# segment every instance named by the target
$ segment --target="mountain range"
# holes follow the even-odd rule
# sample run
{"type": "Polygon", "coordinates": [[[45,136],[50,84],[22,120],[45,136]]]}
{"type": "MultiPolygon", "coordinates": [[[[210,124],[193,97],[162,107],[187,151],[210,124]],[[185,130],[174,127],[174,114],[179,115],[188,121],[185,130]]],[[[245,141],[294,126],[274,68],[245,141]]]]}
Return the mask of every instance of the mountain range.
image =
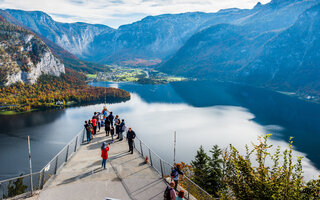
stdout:
{"type": "Polygon", "coordinates": [[[319,47],[320,43],[319,39],[320,15],[320,4],[314,4],[314,1],[296,1],[292,4],[282,3],[277,4],[274,2],[267,4],[268,9],[277,9],[277,14],[282,13],[281,18],[272,18],[266,14],[264,19],[261,14],[254,16],[246,23],[241,25],[237,24],[219,24],[203,30],[195,34],[167,61],[160,66],[160,70],[170,73],[194,77],[198,77],[251,84],[251,85],[298,93],[303,96],[315,95],[319,97],[320,93],[320,76],[319,47]],[[307,10],[300,9],[301,13],[298,15],[291,14],[303,7],[307,10]],[[264,21],[268,21],[269,25],[264,27],[264,21]],[[289,23],[290,19],[293,24],[289,23]]]}
{"type": "MultiPolygon", "coordinates": [[[[320,96],[319,79],[319,45],[317,27],[319,17],[318,12],[319,0],[273,0],[269,3],[265,4],[258,3],[253,9],[227,9],[214,13],[205,13],[199,12],[176,14],[167,14],[156,16],[149,16],[139,21],[114,29],[105,25],[81,23],[62,23],[54,21],[48,14],[39,11],[1,10],[0,14],[10,22],[27,28],[39,36],[55,52],[61,57],[65,55],[72,60],[71,63],[80,62],[86,66],[86,62],[97,62],[103,64],[120,64],[144,66],[154,65],[159,70],[164,72],[198,78],[224,80],[243,83],[285,91],[296,92],[304,96],[320,96]],[[66,53],[61,53],[63,49],[66,53]]],[[[101,70],[103,66],[99,66],[95,70],[101,70]]]]}

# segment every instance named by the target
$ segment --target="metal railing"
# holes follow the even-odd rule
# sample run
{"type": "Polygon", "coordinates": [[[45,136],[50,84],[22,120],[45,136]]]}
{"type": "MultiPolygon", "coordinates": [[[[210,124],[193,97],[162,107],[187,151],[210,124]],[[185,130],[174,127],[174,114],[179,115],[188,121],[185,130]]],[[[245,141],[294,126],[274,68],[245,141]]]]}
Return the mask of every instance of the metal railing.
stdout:
{"type": "MultiPolygon", "coordinates": [[[[56,174],[78,149],[80,146],[86,139],[85,135],[86,133],[84,129],[82,129],[57,155],[53,157],[51,161],[43,168],[40,171],[29,174],[0,181],[0,199],[16,196],[22,194],[26,195],[31,193],[32,191],[37,190],[43,189],[44,185],[48,182],[48,180],[56,174]],[[32,177],[32,182],[33,188],[31,188],[31,175],[32,177]]],[[[140,139],[136,137],[134,141],[134,147],[139,154],[143,157],[148,156],[149,160],[149,164],[157,171],[160,176],[168,181],[171,177],[170,176],[172,170],[174,166],[163,159],[157,154],[148,146],[140,139]]],[[[186,176],[184,176],[179,182],[179,186],[185,190],[185,198],[188,199],[209,200],[214,198],[208,193],[186,176]]]]}
{"type": "MultiPolygon", "coordinates": [[[[147,156],[149,159],[149,164],[157,171],[160,176],[166,180],[166,181],[171,180],[171,173],[174,166],[163,159],[157,154],[147,145],[140,139],[136,137],[134,140],[134,147],[139,154],[143,157],[145,158],[147,156]]],[[[215,199],[209,193],[204,190],[190,179],[189,177],[185,176],[182,177],[184,178],[180,178],[179,185],[185,192],[185,198],[187,199],[191,199],[206,200],[215,199]]]]}
{"type": "Polygon", "coordinates": [[[59,170],[71,157],[78,149],[84,141],[85,137],[85,131],[86,130],[82,129],[59,153],[43,168],[40,171],[29,174],[0,181],[0,199],[9,198],[7,197],[12,197],[23,194],[28,195],[26,194],[31,194],[32,191],[42,189],[45,184],[52,176],[56,175],[59,170]],[[32,178],[32,185],[31,182],[31,176],[32,178]],[[33,185],[33,188],[30,186],[33,185]]]}

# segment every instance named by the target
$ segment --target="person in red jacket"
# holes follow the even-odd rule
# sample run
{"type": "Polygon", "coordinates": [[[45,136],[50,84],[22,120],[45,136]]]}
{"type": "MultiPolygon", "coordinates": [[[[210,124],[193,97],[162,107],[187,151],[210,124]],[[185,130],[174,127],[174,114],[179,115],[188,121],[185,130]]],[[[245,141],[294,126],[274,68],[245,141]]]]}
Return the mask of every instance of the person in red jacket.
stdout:
{"type": "Polygon", "coordinates": [[[92,120],[93,129],[94,133],[93,134],[95,135],[97,131],[97,119],[93,117],[92,120]]]}
{"type": "Polygon", "coordinates": [[[102,162],[102,166],[105,170],[106,168],[106,162],[108,158],[108,154],[109,148],[110,145],[105,142],[104,141],[101,147],[101,152],[102,162]]]}

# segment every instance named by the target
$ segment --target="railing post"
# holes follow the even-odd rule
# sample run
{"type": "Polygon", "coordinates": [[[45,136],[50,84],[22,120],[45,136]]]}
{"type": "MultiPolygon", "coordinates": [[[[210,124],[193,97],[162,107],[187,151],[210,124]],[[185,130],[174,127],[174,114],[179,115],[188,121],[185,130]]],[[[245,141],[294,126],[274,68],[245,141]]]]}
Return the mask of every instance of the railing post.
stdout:
{"type": "Polygon", "coordinates": [[[31,196],[33,196],[33,179],[32,175],[33,175],[31,172],[30,177],[30,186],[31,192],[31,196]]]}
{"type": "Polygon", "coordinates": [[[58,173],[57,172],[58,164],[58,155],[56,158],[55,167],[54,174],[58,173]]]}
{"type": "Polygon", "coordinates": [[[40,183],[39,183],[40,185],[40,189],[43,189],[44,183],[44,177],[45,179],[44,174],[44,170],[42,170],[42,174],[40,183]]]}
{"type": "Polygon", "coordinates": [[[84,143],[85,135],[86,131],[87,130],[83,129],[82,140],[81,144],[82,143],[84,143]]]}
{"type": "Polygon", "coordinates": [[[143,158],[144,156],[143,154],[142,143],[140,139],[140,144],[141,154],[143,158]]]}
{"type": "Polygon", "coordinates": [[[42,173],[43,170],[41,170],[39,175],[38,186],[38,190],[42,189],[41,188],[41,185],[42,173]]]}
{"type": "Polygon", "coordinates": [[[66,163],[68,161],[68,157],[69,149],[69,145],[68,143],[67,149],[65,161],[66,163]]]}
{"type": "Polygon", "coordinates": [[[162,178],[164,178],[163,167],[161,158],[160,157],[160,162],[161,172],[162,178]]]}
{"type": "Polygon", "coordinates": [[[77,135],[75,143],[75,147],[74,152],[78,151],[77,150],[78,138],[78,137],[77,135]]]}
{"type": "Polygon", "coordinates": [[[188,198],[187,196],[188,200],[190,199],[190,182],[189,180],[187,186],[188,184],[187,188],[188,192],[188,198]]]}
{"type": "Polygon", "coordinates": [[[150,162],[151,166],[153,166],[151,153],[150,149],[148,149],[149,151],[150,162]]]}

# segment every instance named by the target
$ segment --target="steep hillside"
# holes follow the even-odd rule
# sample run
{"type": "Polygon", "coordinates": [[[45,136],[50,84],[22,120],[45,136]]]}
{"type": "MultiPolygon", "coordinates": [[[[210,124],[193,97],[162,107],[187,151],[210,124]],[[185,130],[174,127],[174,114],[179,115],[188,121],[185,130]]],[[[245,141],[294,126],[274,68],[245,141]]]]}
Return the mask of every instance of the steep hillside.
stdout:
{"type": "Polygon", "coordinates": [[[68,68],[87,73],[95,73],[98,71],[109,71],[109,68],[103,65],[91,62],[81,60],[77,57],[57,44],[46,38],[46,37],[35,31],[31,28],[23,24],[12,16],[7,12],[3,10],[0,10],[0,16],[5,19],[12,24],[14,24],[24,28],[31,31],[44,41],[46,45],[50,48],[54,55],[60,59],[64,64],[68,68]]]}
{"type": "Polygon", "coordinates": [[[294,25],[288,29],[282,32],[264,45],[263,50],[251,63],[242,69],[239,74],[239,80],[244,80],[249,83],[256,85],[267,85],[271,87],[294,91],[298,90],[301,93],[307,95],[316,95],[320,96],[320,31],[320,3],[302,14],[294,25]]]}
{"type": "Polygon", "coordinates": [[[105,88],[88,86],[85,81],[87,77],[82,73],[77,72],[68,68],[65,69],[64,64],[57,58],[53,54],[48,46],[38,37],[34,33],[19,26],[8,23],[0,14],[0,109],[0,114],[33,111],[31,110],[45,109],[59,107],[77,105],[98,102],[107,101],[111,103],[125,101],[130,99],[130,94],[123,90],[115,88],[105,88]]]}
{"type": "Polygon", "coordinates": [[[33,33],[22,28],[8,23],[3,20],[0,24],[0,81],[1,85],[9,85],[13,83],[19,82],[30,83],[36,83],[38,77],[44,74],[58,76],[65,72],[65,68],[63,64],[59,59],[54,56],[50,50],[41,39],[34,35],[33,33]]]}
{"type": "Polygon", "coordinates": [[[22,112],[27,112],[35,110],[44,109],[58,108],[70,106],[87,104],[107,101],[109,103],[126,101],[130,99],[130,93],[121,89],[115,88],[92,87],[87,85],[84,80],[86,77],[81,73],[66,68],[66,73],[58,77],[46,75],[41,75],[36,84],[28,84],[16,83],[6,87],[0,87],[0,114],[10,113],[12,114],[22,112]]]}
{"type": "Polygon", "coordinates": [[[208,78],[214,77],[217,78],[224,78],[231,77],[230,72],[240,69],[244,65],[245,65],[253,59],[261,46],[267,41],[273,37],[276,33],[272,32],[268,32],[264,34],[251,36],[247,31],[246,27],[238,26],[227,24],[220,24],[204,30],[192,36],[180,50],[168,61],[163,65],[162,65],[160,69],[168,73],[179,74],[186,76],[208,78]]]}
{"type": "Polygon", "coordinates": [[[100,62],[107,63],[117,63],[127,61],[135,61],[139,59],[152,61],[156,60],[160,61],[165,59],[170,56],[180,48],[195,32],[204,27],[209,20],[213,21],[216,19],[215,23],[219,23],[219,19],[230,22],[233,15],[239,15],[232,12],[228,13],[186,13],[174,15],[170,14],[155,16],[150,16],[145,18],[140,21],[119,27],[115,32],[102,34],[96,37],[92,46],[92,51],[96,58],[98,58],[100,62]]]}
{"type": "MultiPolygon", "coordinates": [[[[241,82],[245,82],[254,85],[295,92],[297,91],[301,94],[319,95],[319,90],[316,82],[319,70],[315,69],[319,52],[315,47],[317,46],[318,30],[312,24],[316,24],[317,14],[314,13],[314,17],[305,14],[311,11],[305,11],[317,3],[314,1],[304,1],[299,0],[291,2],[285,1],[274,1],[262,7],[254,8],[262,12],[265,8],[268,12],[265,15],[261,14],[256,14],[236,25],[226,24],[219,24],[206,29],[192,36],[179,51],[159,68],[164,72],[200,78],[215,79],[241,82]],[[276,13],[274,18],[269,16],[270,9],[275,9],[272,13],[276,13]],[[303,56],[296,57],[297,51],[303,56]],[[287,23],[294,20],[291,26],[287,23]],[[313,49],[312,53],[308,48],[313,49]]],[[[318,9],[315,5],[311,10],[318,9]]]]}

